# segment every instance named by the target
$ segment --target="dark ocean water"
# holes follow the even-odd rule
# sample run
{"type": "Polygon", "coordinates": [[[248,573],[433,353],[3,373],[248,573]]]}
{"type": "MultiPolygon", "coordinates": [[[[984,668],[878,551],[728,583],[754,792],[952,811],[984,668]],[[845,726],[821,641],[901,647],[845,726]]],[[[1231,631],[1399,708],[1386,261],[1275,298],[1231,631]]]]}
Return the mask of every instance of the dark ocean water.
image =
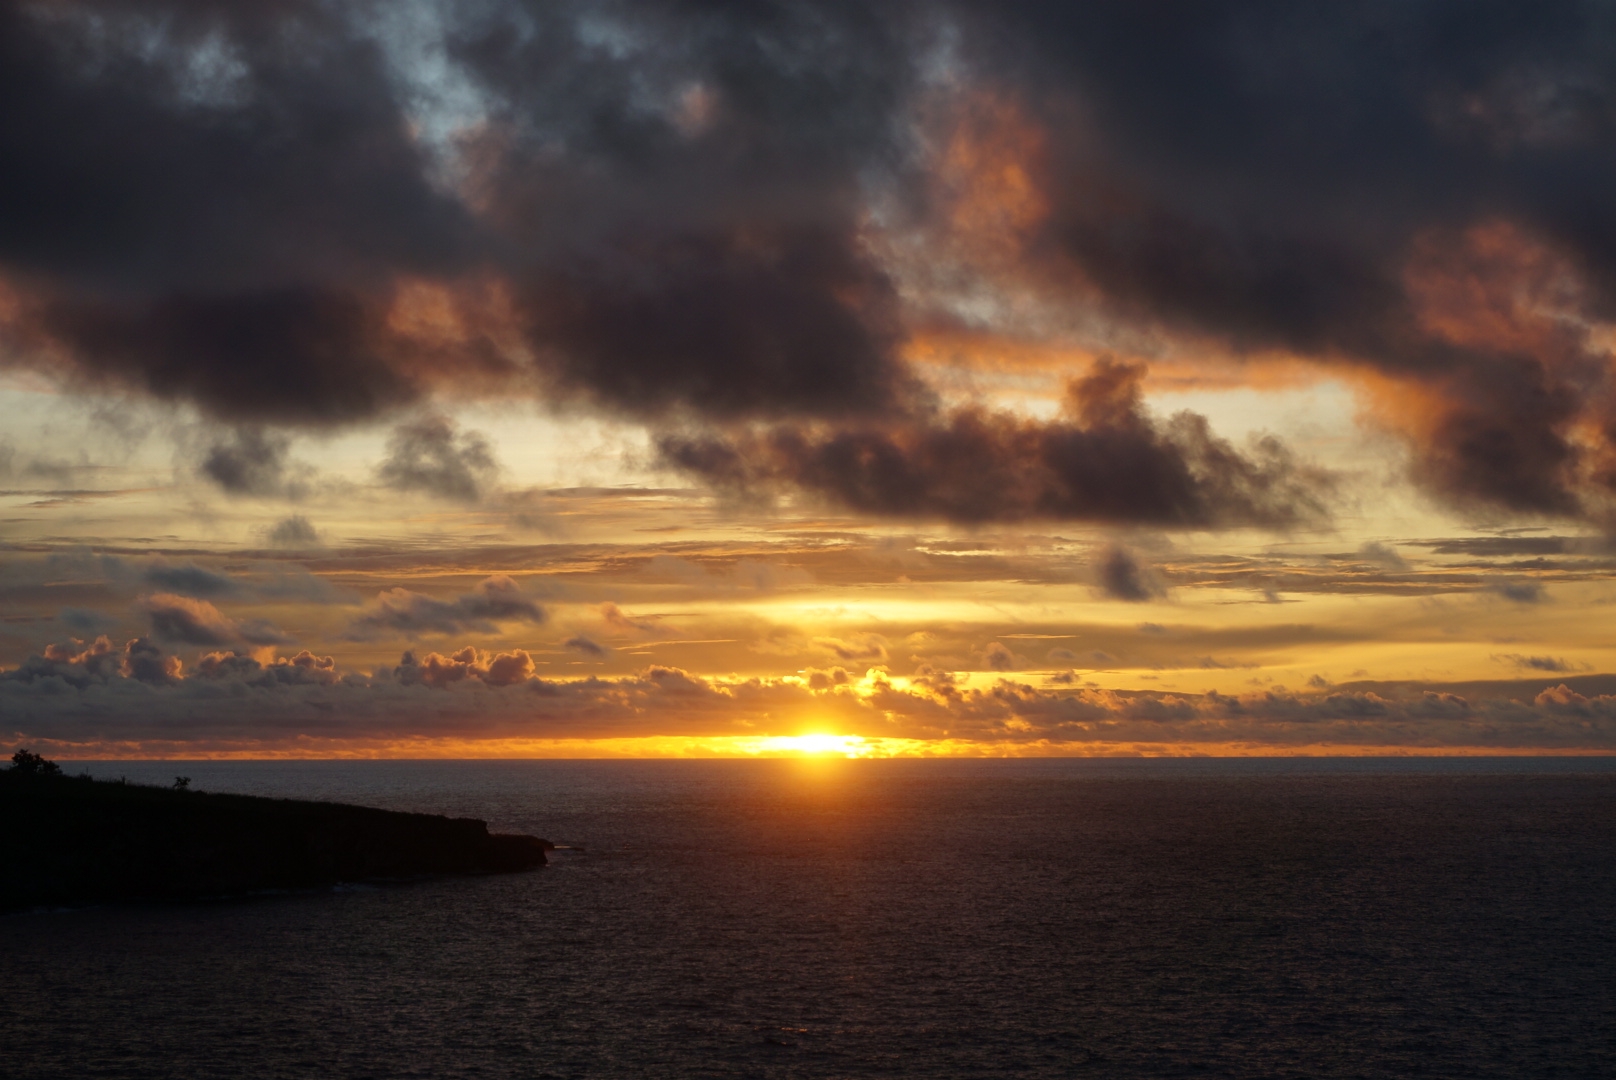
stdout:
{"type": "Polygon", "coordinates": [[[314,797],[487,818],[493,826],[588,845],[535,873],[264,897],[229,902],[23,914],[0,919],[0,1077],[43,1077],[1616,1077],[1616,772],[1611,761],[1429,762],[638,762],[89,764],[94,774],[165,782],[181,771],[200,789],[314,797]]]}

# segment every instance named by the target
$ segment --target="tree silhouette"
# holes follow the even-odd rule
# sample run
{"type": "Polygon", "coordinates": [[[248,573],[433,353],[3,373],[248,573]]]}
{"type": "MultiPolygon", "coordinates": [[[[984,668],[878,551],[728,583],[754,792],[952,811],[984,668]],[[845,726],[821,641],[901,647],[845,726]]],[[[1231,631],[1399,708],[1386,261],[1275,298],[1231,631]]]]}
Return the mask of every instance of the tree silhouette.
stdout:
{"type": "Polygon", "coordinates": [[[48,760],[43,757],[24,748],[20,748],[12,756],[12,771],[23,775],[40,776],[62,776],[62,770],[56,763],[48,760]]]}

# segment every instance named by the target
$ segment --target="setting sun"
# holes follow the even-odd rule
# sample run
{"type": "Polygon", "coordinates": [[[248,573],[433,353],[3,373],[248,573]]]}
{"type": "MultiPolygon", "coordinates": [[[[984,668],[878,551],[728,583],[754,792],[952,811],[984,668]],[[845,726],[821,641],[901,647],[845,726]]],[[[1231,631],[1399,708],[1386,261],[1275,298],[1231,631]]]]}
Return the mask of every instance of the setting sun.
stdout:
{"type": "Polygon", "coordinates": [[[862,736],[812,733],[795,736],[768,737],[758,740],[757,752],[761,754],[794,754],[818,756],[836,755],[851,758],[868,756],[876,749],[862,736]]]}

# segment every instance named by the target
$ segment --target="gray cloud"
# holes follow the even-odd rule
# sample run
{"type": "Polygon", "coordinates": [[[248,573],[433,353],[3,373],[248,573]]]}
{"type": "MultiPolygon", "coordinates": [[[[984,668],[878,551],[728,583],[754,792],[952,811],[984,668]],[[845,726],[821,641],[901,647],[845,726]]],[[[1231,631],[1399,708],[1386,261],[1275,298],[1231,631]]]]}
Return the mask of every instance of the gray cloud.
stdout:
{"type": "Polygon", "coordinates": [[[885,663],[889,657],[889,642],[880,635],[872,633],[863,633],[849,639],[829,638],[820,638],[815,640],[815,644],[828,649],[841,660],[851,662],[885,663]]]}
{"type": "Polygon", "coordinates": [[[521,649],[491,655],[468,646],[447,657],[431,652],[418,661],[413,652],[404,652],[399,665],[390,674],[401,684],[407,686],[419,685],[439,689],[459,683],[492,687],[502,687],[523,684],[533,678],[534,665],[530,655],[521,649]]]}
{"type": "Polygon", "coordinates": [[[1408,571],[1410,567],[1406,560],[1390,545],[1379,542],[1367,542],[1358,549],[1357,558],[1392,571],[1408,571]]]}
{"type": "Polygon", "coordinates": [[[664,461],[729,495],[746,498],[801,491],[848,510],[887,517],[936,519],[972,523],[1042,519],[1151,524],[1170,527],[1250,525],[1283,528],[1324,520],[1334,481],[1330,474],[1297,461],[1279,439],[1258,439],[1245,454],[1213,434],[1204,417],[1184,411],[1161,423],[1145,413],[1141,389],[1143,366],[1102,358],[1069,386],[1065,418],[1047,422],[971,408],[944,415],[896,419],[882,425],[830,428],[777,425],[765,431],[661,435],[657,445],[664,461]]]}
{"type": "Polygon", "coordinates": [[[149,620],[154,637],[166,642],[198,646],[223,646],[243,642],[260,645],[288,644],[293,640],[270,624],[260,619],[234,620],[224,615],[212,604],[206,601],[167,593],[143,597],[138,606],[149,620]]]}
{"type": "Polygon", "coordinates": [[[613,631],[624,634],[656,634],[662,629],[654,619],[636,618],[630,616],[615,603],[607,602],[600,605],[600,613],[605,624],[613,631]]]}
{"type": "Polygon", "coordinates": [[[609,649],[583,634],[577,634],[564,642],[564,647],[574,650],[594,658],[603,658],[611,653],[609,649]]]}
{"type": "Polygon", "coordinates": [[[1486,590],[1506,600],[1523,605],[1532,605],[1546,602],[1549,598],[1543,586],[1535,581],[1497,581],[1486,584],[1486,590]]]}
{"type": "Polygon", "coordinates": [[[458,433],[451,421],[441,417],[427,418],[398,426],[389,440],[388,457],[377,467],[377,475],[382,484],[400,491],[420,492],[452,501],[477,502],[496,479],[498,466],[487,440],[477,432],[458,433]]]}
{"type": "Polygon", "coordinates": [[[178,659],[163,652],[161,648],[144,638],[128,641],[119,674],[133,681],[158,686],[173,684],[178,681],[182,668],[178,659]]]}
{"type": "Polygon", "coordinates": [[[983,652],[983,659],[988,669],[996,671],[1006,672],[1015,670],[1018,666],[1017,658],[1011,650],[998,641],[989,644],[983,652]]]}
{"type": "Polygon", "coordinates": [[[1103,593],[1111,598],[1131,602],[1140,602],[1164,596],[1165,589],[1157,575],[1145,567],[1122,546],[1113,544],[1102,551],[1095,567],[1096,579],[1103,593]]]}
{"type": "Polygon", "coordinates": [[[212,597],[226,595],[237,592],[239,587],[236,581],[228,576],[208,570],[191,563],[172,565],[160,559],[151,564],[142,575],[142,581],[167,592],[183,593],[195,597],[212,597]]]}
{"type": "Polygon", "coordinates": [[[1582,670],[1579,666],[1563,659],[1550,656],[1538,656],[1518,654],[1495,654],[1492,658],[1497,661],[1508,663],[1520,669],[1557,673],[1567,673],[1582,670]]]}
{"type": "Polygon", "coordinates": [[[266,533],[266,538],[271,546],[290,549],[305,549],[319,546],[320,542],[319,534],[309,519],[301,515],[293,515],[276,522],[266,533]]]}
{"type": "Polygon", "coordinates": [[[306,649],[289,658],[277,657],[266,663],[246,654],[217,652],[204,655],[198,662],[193,677],[204,680],[225,681],[238,681],[248,686],[263,688],[290,686],[330,686],[341,680],[334,659],[329,656],[317,656],[306,649]]]}
{"type": "Polygon", "coordinates": [[[7,442],[0,441],[0,481],[44,482],[56,487],[65,487],[72,484],[76,469],[68,463],[19,453],[16,448],[7,442]]]}
{"type": "Polygon", "coordinates": [[[397,587],[380,593],[370,608],[349,626],[349,637],[360,639],[397,635],[450,634],[464,631],[495,632],[499,622],[543,623],[547,616],[540,606],[523,595],[518,585],[509,576],[497,575],[483,580],[473,592],[450,600],[441,600],[397,587]]]}
{"type": "Polygon", "coordinates": [[[94,636],[108,632],[116,625],[117,620],[100,611],[82,608],[67,607],[60,610],[56,619],[71,632],[82,635],[94,636]]]}
{"type": "Polygon", "coordinates": [[[1558,537],[1503,536],[1499,537],[1458,538],[1424,542],[1437,554],[1501,557],[1531,555],[1535,556],[1556,555],[1586,551],[1601,552],[1608,550],[1608,544],[1578,538],[1558,537]]]}
{"type": "Polygon", "coordinates": [[[288,482],[288,456],[290,441],[287,437],[249,426],[236,429],[227,440],[216,442],[208,448],[199,466],[200,473],[226,492],[235,495],[301,497],[306,493],[305,484],[288,482]]]}

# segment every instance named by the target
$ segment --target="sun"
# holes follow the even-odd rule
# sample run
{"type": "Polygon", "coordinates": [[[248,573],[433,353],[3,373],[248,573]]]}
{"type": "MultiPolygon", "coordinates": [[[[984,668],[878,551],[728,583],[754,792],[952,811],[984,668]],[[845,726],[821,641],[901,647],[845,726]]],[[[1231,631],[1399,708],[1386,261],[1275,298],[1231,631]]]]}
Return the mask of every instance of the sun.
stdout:
{"type": "Polygon", "coordinates": [[[765,754],[795,754],[807,756],[841,756],[851,758],[866,756],[873,749],[862,736],[821,733],[809,733],[795,736],[772,736],[759,740],[758,751],[765,754]]]}

